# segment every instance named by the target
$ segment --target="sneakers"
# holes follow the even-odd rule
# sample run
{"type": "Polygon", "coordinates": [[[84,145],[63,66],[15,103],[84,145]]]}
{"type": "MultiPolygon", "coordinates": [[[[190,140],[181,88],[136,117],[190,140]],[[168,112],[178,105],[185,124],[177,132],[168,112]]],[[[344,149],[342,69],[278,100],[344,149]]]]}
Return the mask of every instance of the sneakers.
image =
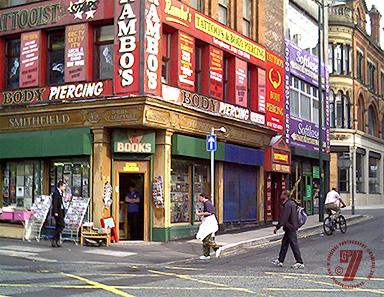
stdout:
{"type": "Polygon", "coordinates": [[[217,249],[216,248],[215,254],[217,258],[219,257],[222,251],[221,247],[217,249]]]}
{"type": "Polygon", "coordinates": [[[277,259],[276,259],[272,261],[272,264],[275,266],[282,267],[283,265],[284,264],[277,259]]]}
{"type": "Polygon", "coordinates": [[[304,267],[305,267],[303,263],[296,263],[291,267],[294,269],[304,269],[304,267]]]}
{"type": "Polygon", "coordinates": [[[209,260],[212,258],[209,256],[203,256],[205,255],[199,257],[201,258],[198,259],[203,260],[209,260]]]}

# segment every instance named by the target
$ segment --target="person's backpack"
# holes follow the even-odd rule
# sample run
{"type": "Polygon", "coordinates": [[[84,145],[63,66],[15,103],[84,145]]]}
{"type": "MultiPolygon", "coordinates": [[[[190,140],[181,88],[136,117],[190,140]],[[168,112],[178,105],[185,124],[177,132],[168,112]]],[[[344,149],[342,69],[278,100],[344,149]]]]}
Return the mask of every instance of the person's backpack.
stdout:
{"type": "Polygon", "coordinates": [[[303,208],[299,206],[297,206],[298,225],[300,229],[305,223],[306,223],[308,215],[307,214],[304,208],[303,208]]]}

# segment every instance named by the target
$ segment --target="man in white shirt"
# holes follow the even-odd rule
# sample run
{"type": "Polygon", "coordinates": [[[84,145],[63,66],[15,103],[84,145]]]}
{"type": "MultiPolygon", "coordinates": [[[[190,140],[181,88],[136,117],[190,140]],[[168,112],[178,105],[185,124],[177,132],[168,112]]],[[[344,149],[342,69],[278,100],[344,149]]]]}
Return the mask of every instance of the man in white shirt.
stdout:
{"type": "Polygon", "coordinates": [[[331,211],[332,210],[336,212],[335,217],[336,218],[340,215],[341,211],[340,210],[340,203],[345,207],[346,205],[339,194],[336,190],[336,188],[332,188],[332,190],[328,192],[326,197],[325,204],[325,208],[327,211],[331,211]]]}

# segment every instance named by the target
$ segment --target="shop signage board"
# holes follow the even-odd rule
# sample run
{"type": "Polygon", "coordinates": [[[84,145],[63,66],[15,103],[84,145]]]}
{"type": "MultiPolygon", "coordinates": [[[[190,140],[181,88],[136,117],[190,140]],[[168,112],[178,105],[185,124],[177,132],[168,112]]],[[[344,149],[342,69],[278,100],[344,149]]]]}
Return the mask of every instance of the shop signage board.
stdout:
{"type": "Polygon", "coordinates": [[[113,146],[113,151],[117,153],[151,153],[151,154],[155,152],[155,132],[124,130],[120,129],[118,130],[114,130],[112,134],[113,146]]]}
{"type": "Polygon", "coordinates": [[[213,97],[217,99],[221,100],[223,95],[223,70],[224,72],[223,65],[223,51],[220,50],[214,47],[210,46],[209,53],[210,53],[209,58],[209,94],[213,97]]]}
{"type": "Polygon", "coordinates": [[[179,85],[181,88],[193,91],[195,88],[195,71],[194,73],[195,65],[195,41],[193,37],[180,31],[179,36],[179,59],[180,63],[179,74],[179,85]]]}
{"type": "Polygon", "coordinates": [[[291,153],[290,149],[285,140],[282,136],[277,136],[272,139],[271,144],[266,148],[265,152],[265,156],[264,167],[265,171],[270,172],[290,173],[291,169],[290,170],[291,162],[291,153]]]}
{"type": "Polygon", "coordinates": [[[21,34],[20,59],[20,74],[19,83],[21,88],[34,87],[39,86],[39,74],[40,70],[39,63],[40,48],[41,36],[41,31],[30,32],[21,34]]]}
{"type": "MultiPolygon", "coordinates": [[[[286,40],[285,55],[285,92],[284,103],[285,113],[285,133],[287,141],[290,145],[312,151],[319,151],[319,125],[291,114],[290,109],[290,86],[291,76],[294,76],[312,85],[317,86],[318,68],[318,58],[312,55],[306,51],[297,47],[293,42],[286,40]]],[[[330,124],[329,119],[329,88],[328,71],[324,63],[322,66],[322,76],[323,80],[322,87],[324,96],[323,97],[325,104],[325,118],[324,125],[322,129],[322,133],[323,151],[328,152],[330,151],[330,137],[329,128],[330,124]]]]}
{"type": "Polygon", "coordinates": [[[85,61],[88,54],[87,42],[88,40],[88,24],[76,24],[78,25],[66,26],[66,37],[65,60],[65,82],[77,82],[86,80],[86,72],[85,61]]]}
{"type": "Polygon", "coordinates": [[[81,0],[54,0],[52,1],[42,1],[28,5],[22,6],[17,9],[13,8],[1,10],[0,15],[0,36],[17,33],[25,31],[37,30],[44,27],[45,28],[60,26],[71,24],[81,23],[87,21],[95,21],[103,19],[113,18],[113,14],[114,0],[105,0],[101,1],[97,0],[89,0],[85,1],[81,0]]]}
{"type": "Polygon", "coordinates": [[[138,93],[140,90],[140,13],[140,1],[112,1],[116,4],[111,3],[110,5],[115,8],[115,24],[114,63],[115,67],[114,80],[114,92],[117,94],[123,94],[138,93]]]}
{"type": "Polygon", "coordinates": [[[80,83],[38,88],[24,89],[20,89],[12,91],[3,91],[0,98],[0,105],[13,105],[36,104],[47,103],[52,102],[73,101],[95,99],[101,99],[107,96],[112,96],[112,81],[95,81],[97,82],[80,83]]]}
{"type": "Polygon", "coordinates": [[[230,119],[252,124],[265,125],[265,115],[251,111],[247,108],[223,102],[210,97],[199,95],[199,94],[169,86],[167,85],[163,85],[163,94],[162,99],[169,102],[212,115],[230,119]]]}
{"type": "Polygon", "coordinates": [[[244,61],[236,57],[235,62],[235,104],[243,107],[247,107],[247,63],[244,61]]]}

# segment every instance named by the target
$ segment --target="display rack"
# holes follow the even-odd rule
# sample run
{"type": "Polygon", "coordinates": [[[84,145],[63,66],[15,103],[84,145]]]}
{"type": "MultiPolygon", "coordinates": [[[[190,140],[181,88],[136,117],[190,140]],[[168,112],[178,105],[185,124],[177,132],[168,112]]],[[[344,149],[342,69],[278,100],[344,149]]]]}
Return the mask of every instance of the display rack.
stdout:
{"type": "Polygon", "coordinates": [[[46,218],[51,206],[51,196],[44,195],[36,197],[36,198],[34,203],[31,208],[32,214],[28,220],[26,220],[24,234],[23,239],[29,241],[34,239],[38,242],[41,238],[41,231],[46,219],[46,218]]]}
{"type": "Polygon", "coordinates": [[[72,199],[64,219],[65,223],[65,227],[62,234],[63,236],[63,240],[73,241],[76,244],[80,241],[80,229],[87,211],[88,205],[90,201],[90,198],[76,197],[75,195],[72,199]]]}
{"type": "Polygon", "coordinates": [[[190,193],[189,174],[188,169],[183,172],[179,172],[171,175],[171,223],[182,222],[190,222],[190,211],[191,213],[190,204],[190,193]]]}

